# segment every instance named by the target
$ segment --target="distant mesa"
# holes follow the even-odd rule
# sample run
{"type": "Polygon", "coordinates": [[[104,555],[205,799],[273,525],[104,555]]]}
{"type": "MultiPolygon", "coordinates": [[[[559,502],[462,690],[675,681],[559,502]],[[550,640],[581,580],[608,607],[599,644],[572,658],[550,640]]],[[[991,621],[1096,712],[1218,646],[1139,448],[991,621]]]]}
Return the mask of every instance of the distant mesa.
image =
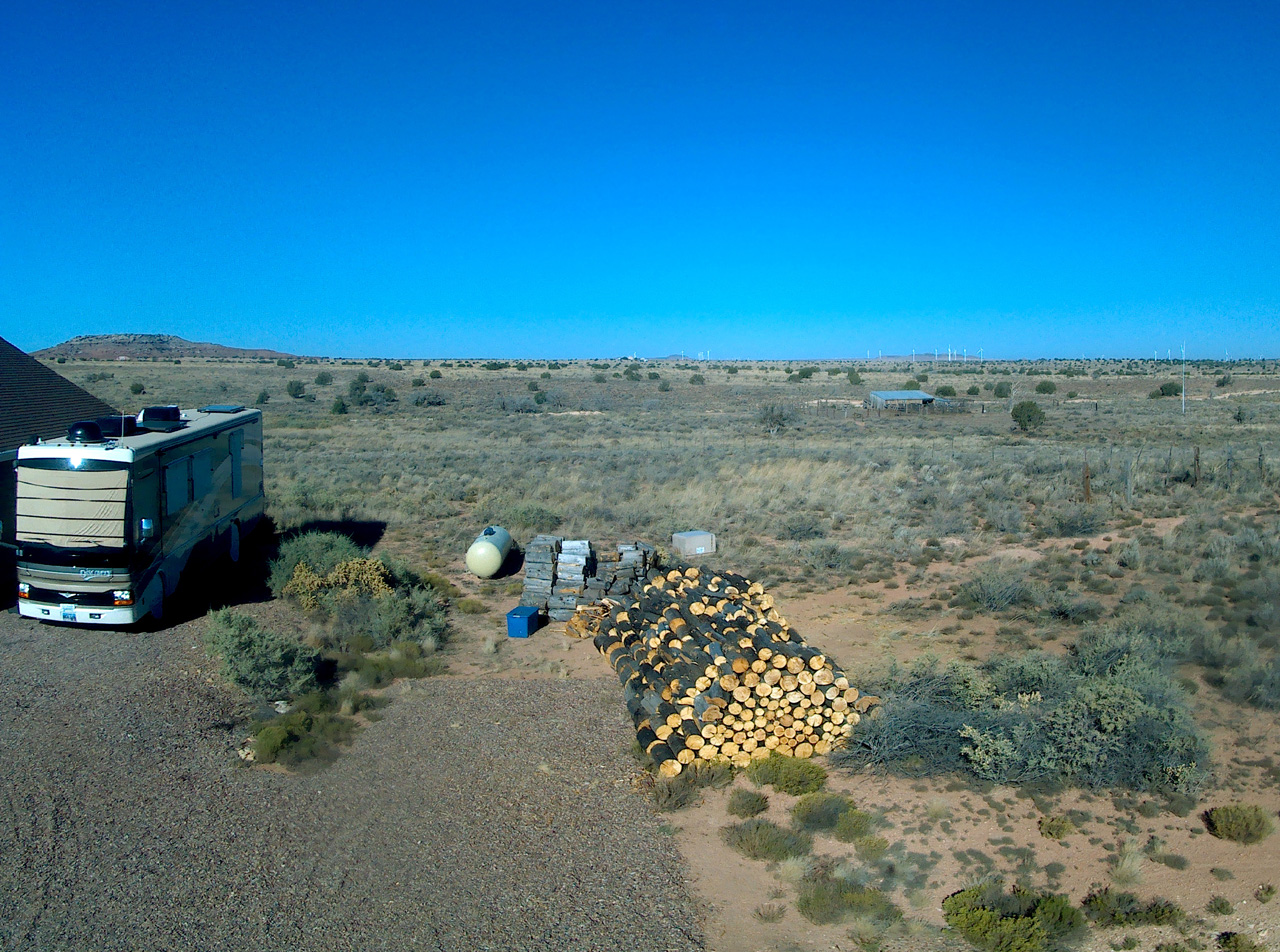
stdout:
{"type": "Polygon", "coordinates": [[[48,359],[62,357],[82,359],[113,360],[124,359],[145,360],[155,358],[173,359],[187,357],[220,358],[278,358],[294,356],[272,350],[239,348],[206,342],[193,342],[174,335],[152,334],[102,334],[78,336],[62,343],[34,352],[31,356],[48,359]]]}

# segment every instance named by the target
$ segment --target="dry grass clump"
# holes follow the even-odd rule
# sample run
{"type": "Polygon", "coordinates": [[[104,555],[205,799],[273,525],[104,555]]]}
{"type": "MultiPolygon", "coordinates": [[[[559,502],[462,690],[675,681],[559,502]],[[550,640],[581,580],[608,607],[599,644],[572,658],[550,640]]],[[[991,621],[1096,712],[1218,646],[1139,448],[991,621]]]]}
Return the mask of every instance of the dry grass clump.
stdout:
{"type": "Polygon", "coordinates": [[[792,817],[797,826],[809,832],[828,831],[835,828],[841,816],[853,806],[850,800],[843,795],[829,792],[817,792],[803,795],[792,808],[792,817]]]}
{"type": "Polygon", "coordinates": [[[1208,809],[1203,815],[1204,822],[1209,833],[1216,837],[1246,844],[1254,844],[1270,836],[1275,828],[1269,814],[1258,805],[1229,805],[1208,809]]]}
{"type": "Polygon", "coordinates": [[[767,795],[754,791],[741,788],[734,790],[728,799],[727,812],[732,815],[745,818],[756,816],[767,809],[769,801],[767,795]]]}
{"type": "Polygon", "coordinates": [[[767,758],[753,761],[746,769],[747,777],[758,786],[772,785],[777,791],[793,795],[802,795],[817,792],[825,785],[827,778],[826,769],[811,760],[784,756],[773,752],[767,758]]]}
{"type": "Polygon", "coordinates": [[[1039,832],[1044,837],[1059,841],[1076,832],[1076,827],[1069,818],[1062,816],[1047,816],[1041,818],[1038,823],[1039,832]]]}
{"type": "Polygon", "coordinates": [[[1111,878],[1118,885],[1133,885],[1141,882],[1146,858],[1136,838],[1130,837],[1123,842],[1117,852],[1111,871],[1111,878]]]}
{"type": "Polygon", "coordinates": [[[785,917],[787,911],[787,907],[784,903],[770,902],[759,905],[752,912],[753,917],[762,922],[771,924],[779,922],[785,917]]]}
{"type": "Polygon", "coordinates": [[[721,829],[722,837],[727,845],[751,859],[770,861],[779,861],[789,858],[808,854],[812,847],[812,839],[808,834],[785,829],[770,821],[758,818],[752,818],[739,823],[729,825],[721,829]]]}
{"type": "Polygon", "coordinates": [[[825,868],[819,867],[800,883],[796,906],[799,913],[814,924],[831,924],[853,919],[864,920],[874,924],[881,935],[902,921],[902,911],[880,890],[852,883],[833,875],[825,868]]]}
{"type": "Polygon", "coordinates": [[[1187,920],[1187,913],[1175,903],[1158,898],[1143,903],[1133,892],[1119,892],[1096,884],[1082,902],[1082,908],[1089,921],[1100,927],[1123,927],[1147,925],[1180,925],[1187,920]]]}

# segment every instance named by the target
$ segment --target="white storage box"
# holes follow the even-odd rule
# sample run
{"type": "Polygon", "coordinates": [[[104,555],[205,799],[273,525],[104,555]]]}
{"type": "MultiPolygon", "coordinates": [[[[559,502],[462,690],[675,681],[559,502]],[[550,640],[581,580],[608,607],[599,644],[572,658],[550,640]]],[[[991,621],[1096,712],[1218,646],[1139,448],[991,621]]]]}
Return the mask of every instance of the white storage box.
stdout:
{"type": "Polygon", "coordinates": [[[714,553],[716,549],[716,538],[713,532],[698,530],[692,530],[673,534],[672,539],[672,545],[675,551],[685,557],[694,557],[714,553]]]}

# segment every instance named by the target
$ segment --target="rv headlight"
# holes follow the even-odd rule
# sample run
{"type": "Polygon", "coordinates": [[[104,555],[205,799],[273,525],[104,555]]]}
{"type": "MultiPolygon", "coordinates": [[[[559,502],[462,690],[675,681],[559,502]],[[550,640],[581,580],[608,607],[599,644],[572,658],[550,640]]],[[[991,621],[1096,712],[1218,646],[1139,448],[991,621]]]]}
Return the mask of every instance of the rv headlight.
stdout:
{"type": "Polygon", "coordinates": [[[134,604],[131,590],[113,590],[113,604],[116,606],[126,606],[134,604]]]}
{"type": "Polygon", "coordinates": [[[23,582],[18,582],[18,598],[30,598],[30,587],[29,583],[23,582]]]}

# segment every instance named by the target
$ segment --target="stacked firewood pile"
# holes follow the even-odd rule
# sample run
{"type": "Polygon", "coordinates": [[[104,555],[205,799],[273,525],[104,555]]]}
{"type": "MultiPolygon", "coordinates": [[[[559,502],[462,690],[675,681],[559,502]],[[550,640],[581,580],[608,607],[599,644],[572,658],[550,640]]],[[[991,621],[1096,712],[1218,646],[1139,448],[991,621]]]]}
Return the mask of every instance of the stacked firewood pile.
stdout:
{"type": "Polygon", "coordinates": [[[732,574],[708,575],[695,568],[653,574],[635,599],[614,610],[603,620],[594,643],[619,676],[640,743],[664,777],[674,777],[697,759],[729,761],[740,768],[773,752],[802,758],[825,753],[842,740],[877,698],[862,696],[824,654],[804,644],[774,607],[773,599],[760,584],[732,574]]]}
{"type": "Polygon", "coordinates": [[[654,559],[654,547],[638,542],[619,543],[614,550],[596,551],[588,540],[568,540],[552,535],[539,535],[524,549],[525,581],[520,605],[546,609],[551,620],[570,621],[579,607],[601,604],[605,598],[628,598],[645,577],[654,559]]]}

